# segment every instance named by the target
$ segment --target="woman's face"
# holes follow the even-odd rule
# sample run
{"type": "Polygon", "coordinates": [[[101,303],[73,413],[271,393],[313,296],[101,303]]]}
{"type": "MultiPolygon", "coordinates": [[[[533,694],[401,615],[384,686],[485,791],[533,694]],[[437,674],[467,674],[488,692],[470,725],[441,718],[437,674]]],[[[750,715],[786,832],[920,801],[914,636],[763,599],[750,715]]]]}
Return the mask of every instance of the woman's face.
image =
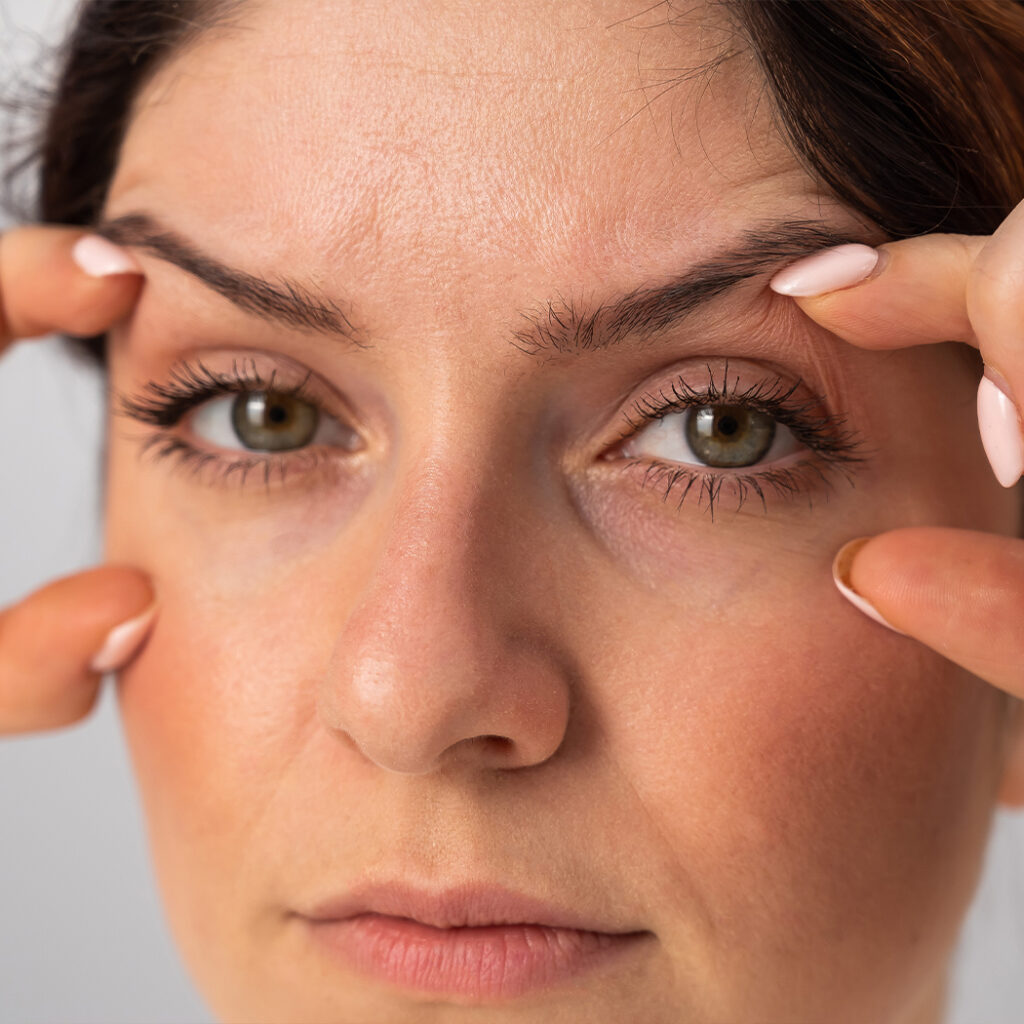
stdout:
{"type": "MultiPolygon", "coordinates": [[[[976,371],[959,346],[871,354],[842,345],[765,288],[774,269],[833,240],[878,239],[804,173],[776,133],[763,81],[716,8],[666,20],[669,9],[621,2],[346,3],[279,1],[244,7],[231,28],[209,31],[163,69],[141,94],[105,212],[138,240],[148,280],[133,316],[111,335],[112,403],[108,554],[153,573],[162,611],[146,650],[121,680],[121,701],[171,925],[212,1008],[225,1019],[327,1021],[926,1021],[936,1008],[946,955],[973,883],[1000,774],[1004,706],[995,692],[923,647],[862,617],[836,593],[828,567],[843,541],[902,525],[943,524],[1012,533],[1019,509],[988,472],[972,416],[976,371]],[[546,984],[511,954],[504,978],[472,959],[494,951],[483,931],[423,939],[337,921],[349,896],[400,915],[380,894],[397,884],[440,895],[494,885],[546,903],[584,929],[621,935],[584,967],[568,954],[546,984]],[[470,972],[399,962],[435,954],[435,939],[470,972]],[[377,951],[366,964],[346,953],[352,934],[377,951]]],[[[525,941],[572,942],[572,933],[525,929],[525,941]]]]}

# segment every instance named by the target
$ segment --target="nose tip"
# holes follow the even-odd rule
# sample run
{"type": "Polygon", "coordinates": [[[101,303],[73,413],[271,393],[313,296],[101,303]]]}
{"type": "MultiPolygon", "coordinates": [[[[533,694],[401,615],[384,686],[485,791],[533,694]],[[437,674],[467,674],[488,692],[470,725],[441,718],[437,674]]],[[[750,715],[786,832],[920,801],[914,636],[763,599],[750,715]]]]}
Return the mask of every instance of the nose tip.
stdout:
{"type": "Polygon", "coordinates": [[[400,464],[389,502],[366,524],[368,547],[345,569],[353,600],[335,638],[333,657],[319,694],[320,718],[381,769],[404,774],[424,774],[454,765],[513,769],[540,764],[558,752],[568,727],[570,701],[568,665],[548,623],[539,619],[537,609],[551,607],[550,583],[535,568],[541,555],[530,546],[530,520],[538,507],[527,486],[512,492],[480,463],[496,459],[484,443],[466,447],[447,439],[434,454],[400,464]]]}
{"type": "Polygon", "coordinates": [[[537,652],[515,651],[490,671],[483,671],[473,655],[471,640],[467,649],[432,661],[424,658],[410,664],[392,651],[388,657],[364,652],[350,667],[345,685],[324,688],[321,693],[321,718],[334,730],[343,733],[365,758],[383,770],[403,775],[422,775],[453,768],[519,769],[543,763],[553,756],[563,743],[569,716],[569,691],[555,664],[537,652]]]}

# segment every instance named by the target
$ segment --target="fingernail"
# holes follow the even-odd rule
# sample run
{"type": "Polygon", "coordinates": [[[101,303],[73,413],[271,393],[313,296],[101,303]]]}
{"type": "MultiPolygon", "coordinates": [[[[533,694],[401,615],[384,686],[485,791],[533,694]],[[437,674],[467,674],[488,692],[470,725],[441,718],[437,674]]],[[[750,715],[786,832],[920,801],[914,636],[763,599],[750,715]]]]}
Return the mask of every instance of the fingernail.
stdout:
{"type": "Polygon", "coordinates": [[[778,294],[796,297],[811,297],[855,285],[868,277],[878,264],[880,254],[878,250],[862,244],[845,244],[821,251],[796,262],[776,274],[769,283],[769,287],[778,294]]]}
{"type": "Polygon", "coordinates": [[[97,672],[109,672],[122,668],[138,651],[150,631],[156,616],[157,607],[155,603],[143,613],[116,626],[108,634],[100,650],[91,661],[90,666],[91,670],[97,672]]]}
{"type": "Polygon", "coordinates": [[[980,433],[983,446],[997,480],[1004,487],[1012,487],[1024,471],[1024,441],[1016,408],[1010,397],[989,377],[987,370],[979,385],[977,399],[977,409],[980,433]]]}
{"type": "Polygon", "coordinates": [[[97,235],[90,234],[82,237],[74,244],[71,254],[74,261],[86,274],[95,277],[102,277],[123,274],[142,274],[142,268],[135,258],[126,250],[97,235]]]}
{"type": "Polygon", "coordinates": [[[896,633],[905,636],[906,634],[892,626],[877,610],[874,606],[853,590],[850,580],[850,572],[855,555],[871,538],[865,537],[852,540],[843,546],[836,555],[833,561],[832,570],[834,581],[840,593],[852,604],[865,615],[896,633]]]}

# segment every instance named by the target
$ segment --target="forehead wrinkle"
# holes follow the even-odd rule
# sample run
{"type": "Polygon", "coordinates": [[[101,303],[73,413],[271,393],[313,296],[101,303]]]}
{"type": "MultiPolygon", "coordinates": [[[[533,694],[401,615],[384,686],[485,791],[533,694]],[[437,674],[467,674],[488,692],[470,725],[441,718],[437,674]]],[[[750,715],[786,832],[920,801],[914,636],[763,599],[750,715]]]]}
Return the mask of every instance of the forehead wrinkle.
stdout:
{"type": "MultiPolygon", "coordinates": [[[[156,178],[189,186],[172,201],[217,195],[216,216],[228,256],[241,265],[253,265],[252,249],[263,249],[264,270],[294,265],[304,278],[330,294],[332,283],[352,297],[392,284],[400,256],[402,286],[428,285],[436,315],[472,316],[473,284],[508,270],[509,281],[535,279],[538,269],[556,280],[592,280],[630,268],[646,272],[666,265],[664,256],[691,251],[726,228],[728,217],[763,189],[769,198],[781,188],[772,175],[802,173],[781,142],[771,152],[780,159],[751,167],[751,142],[739,124],[714,135],[718,165],[710,175],[707,154],[679,153],[664,116],[628,117],[636,109],[638,68],[669,64],[664,41],[685,48],[687,40],[643,29],[643,58],[607,41],[606,23],[580,34],[563,63],[544,48],[548,33],[542,30],[526,57],[507,67],[455,38],[442,17],[430,32],[444,36],[441,51],[429,62],[414,19],[386,44],[397,52],[361,47],[357,32],[345,48],[316,53],[314,39],[280,40],[266,19],[252,22],[248,36],[211,41],[209,53],[193,52],[198,68],[179,81],[153,127],[157,145],[186,146],[170,176],[161,150],[150,169],[156,178]],[[220,143],[225,174],[244,184],[230,193],[203,180],[213,143],[220,143]],[[276,71],[272,76],[247,73],[259,60],[236,67],[248,41],[262,46],[276,71]],[[339,52],[351,59],[360,79],[358,97],[331,73],[339,52]],[[421,79],[409,106],[402,82],[421,79]],[[592,53],[585,46],[595,33],[604,47],[592,53]],[[169,108],[187,98],[177,115],[169,108]],[[207,136],[196,138],[197,120],[207,136]],[[211,100],[220,112],[208,117],[211,100]]],[[[749,86],[728,71],[720,76],[709,110],[749,86]]],[[[199,206],[189,232],[210,216],[199,206]]],[[[265,17],[285,8],[266,4],[265,17]]]]}

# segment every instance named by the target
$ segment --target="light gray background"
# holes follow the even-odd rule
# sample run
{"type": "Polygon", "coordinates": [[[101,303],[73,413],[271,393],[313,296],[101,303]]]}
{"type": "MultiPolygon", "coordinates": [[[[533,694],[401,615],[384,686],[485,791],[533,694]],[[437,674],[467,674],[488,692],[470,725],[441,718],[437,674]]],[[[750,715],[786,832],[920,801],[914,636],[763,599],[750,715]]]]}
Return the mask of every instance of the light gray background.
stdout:
{"type": "MultiPolygon", "coordinates": [[[[184,973],[164,925],[147,858],[141,818],[114,703],[108,687],[98,712],[85,724],[61,732],[0,742],[0,1024],[204,1024],[212,1020],[184,973]]],[[[0,366],[0,606],[56,577],[97,562],[100,552],[97,491],[103,400],[103,380],[70,360],[54,340],[17,344],[0,366]]],[[[1017,1024],[1024,1019],[1024,815],[1001,818],[976,903],[965,927],[951,1014],[951,1024],[1017,1024]]],[[[38,68],[41,41],[59,38],[72,5],[70,0],[0,0],[0,84],[6,86],[16,68],[38,68]]]]}

